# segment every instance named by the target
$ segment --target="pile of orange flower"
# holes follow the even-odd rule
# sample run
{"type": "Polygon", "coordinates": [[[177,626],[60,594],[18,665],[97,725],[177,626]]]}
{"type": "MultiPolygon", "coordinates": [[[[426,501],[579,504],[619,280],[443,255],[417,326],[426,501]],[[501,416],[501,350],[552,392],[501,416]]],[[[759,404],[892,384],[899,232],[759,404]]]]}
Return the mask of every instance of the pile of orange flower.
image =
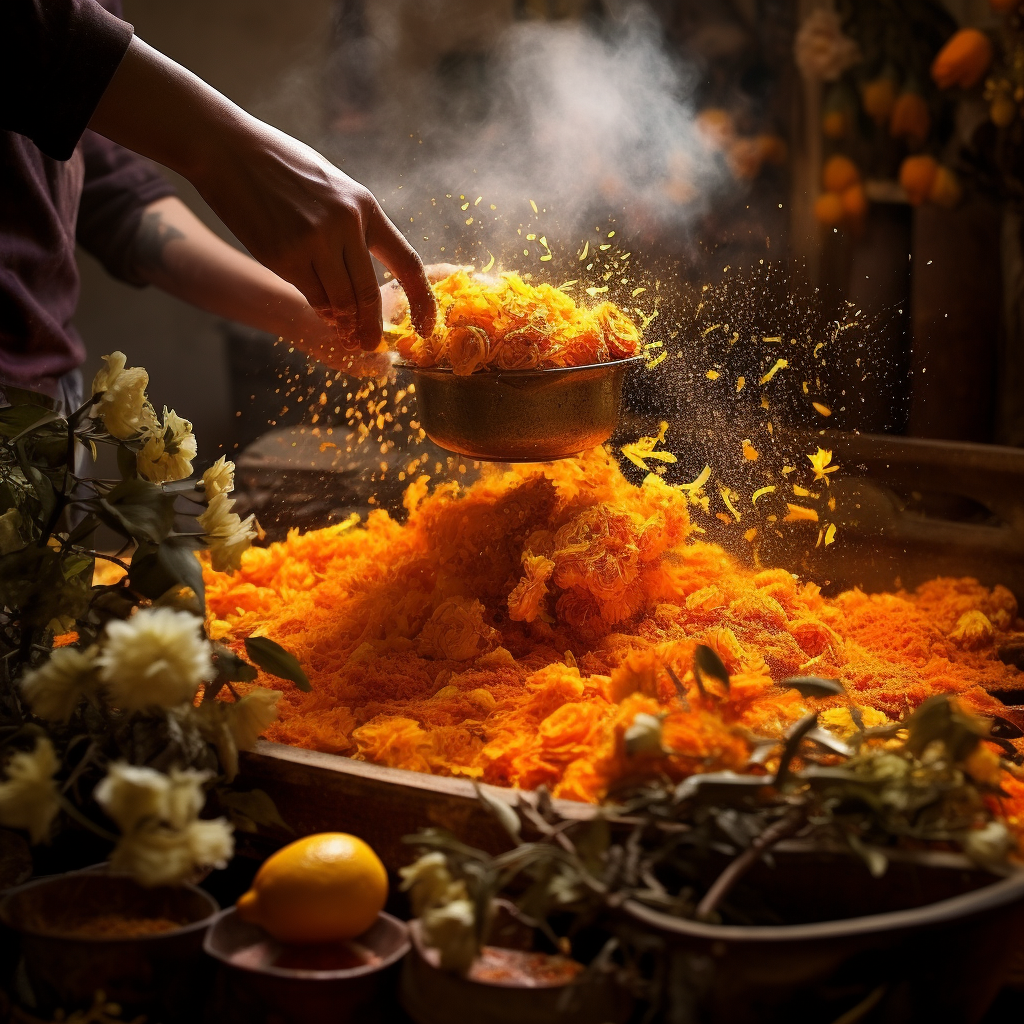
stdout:
{"type": "Polygon", "coordinates": [[[269,635],[297,655],[312,681],[311,694],[287,686],[268,738],[386,765],[530,789],[544,783],[560,797],[599,802],[617,782],[658,772],[677,778],[699,771],[745,768],[752,736],[776,736],[813,706],[822,709],[822,723],[842,736],[854,728],[843,701],[813,701],[774,683],[803,673],[842,679],[868,726],[880,724],[938,692],[957,692],[967,709],[997,711],[1001,706],[985,689],[1024,687],[1024,673],[997,660],[996,649],[1008,633],[1023,627],[1012,593],[966,580],[938,579],[910,593],[868,595],[854,589],[831,599],[785,570],[748,570],[690,526],[687,495],[652,473],[639,488],[626,481],[609,452],[598,448],[578,458],[540,467],[493,468],[468,488],[443,483],[430,494],[424,477],[408,488],[404,526],[378,510],[362,525],[353,520],[245,553],[236,576],[206,572],[212,636],[234,644],[254,631],[269,635]],[[663,753],[628,754],[623,735],[641,712],[662,717],[663,753]],[[732,675],[728,692],[712,681],[701,692],[691,670],[696,643],[711,645],[732,675]],[[680,700],[669,667],[687,692],[680,700]]]}
{"type": "Polygon", "coordinates": [[[496,278],[474,276],[462,269],[433,286],[439,305],[438,325],[432,335],[424,339],[415,332],[408,314],[397,327],[397,349],[403,358],[422,367],[450,367],[456,374],[469,374],[484,368],[524,369],[578,366],[627,358],[640,353],[640,331],[636,324],[614,303],[605,301],[592,308],[579,306],[569,294],[548,284],[531,285],[514,273],[505,273],[496,278]]]}

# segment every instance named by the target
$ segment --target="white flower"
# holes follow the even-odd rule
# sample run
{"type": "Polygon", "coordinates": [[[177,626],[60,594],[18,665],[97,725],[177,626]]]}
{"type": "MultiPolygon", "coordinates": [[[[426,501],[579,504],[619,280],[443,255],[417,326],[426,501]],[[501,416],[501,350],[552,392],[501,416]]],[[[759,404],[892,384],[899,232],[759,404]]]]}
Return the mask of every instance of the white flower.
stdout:
{"type": "Polygon", "coordinates": [[[26,543],[21,534],[20,529],[22,522],[21,514],[17,508],[11,508],[0,516],[0,556],[6,555],[25,547],[26,543]]]}
{"type": "Polygon", "coordinates": [[[282,695],[281,691],[262,688],[255,688],[237,702],[228,705],[228,724],[238,749],[243,750],[252,750],[260,736],[278,717],[277,704],[282,695]]]}
{"type": "Polygon", "coordinates": [[[191,462],[197,456],[197,443],[190,423],[165,406],[163,412],[163,423],[154,421],[144,426],[143,433],[145,444],[137,456],[137,467],[140,474],[149,481],[156,483],[174,482],[189,477],[192,472],[191,462]]]}
{"type": "Polygon", "coordinates": [[[222,455],[218,460],[203,473],[202,484],[208,502],[220,494],[226,494],[234,490],[234,482],[235,464],[222,455]]]}
{"type": "Polygon", "coordinates": [[[436,850],[422,856],[412,864],[398,870],[403,879],[401,887],[402,891],[409,891],[414,914],[421,917],[428,909],[467,898],[465,883],[461,881],[456,882],[451,877],[444,854],[436,850]]]}
{"type": "Polygon", "coordinates": [[[13,755],[6,765],[6,781],[0,784],[0,825],[10,828],[27,829],[33,842],[38,843],[46,837],[60,808],[57,788],[53,777],[59,766],[52,744],[48,738],[39,738],[33,752],[20,752],[13,755]]]}
{"type": "Polygon", "coordinates": [[[169,805],[170,780],[167,775],[150,768],[133,766],[123,762],[117,762],[110,765],[107,776],[95,787],[94,797],[110,818],[115,821],[123,833],[130,832],[145,821],[161,821],[167,817],[169,805]]]}
{"type": "Polygon", "coordinates": [[[77,707],[95,685],[96,647],[92,646],[84,651],[71,647],[57,648],[41,666],[27,673],[20,683],[22,692],[33,714],[46,720],[66,722],[77,707]]]}
{"type": "Polygon", "coordinates": [[[794,54],[797,65],[805,78],[818,81],[836,81],[846,70],[860,62],[861,56],[857,43],[842,32],[841,21],[836,12],[823,8],[818,8],[809,15],[798,31],[794,45],[794,54]]]}
{"type": "Polygon", "coordinates": [[[170,708],[192,701],[200,684],[212,680],[215,674],[210,647],[201,634],[202,621],[188,612],[167,608],[151,608],[138,611],[127,621],[111,621],[106,628],[106,637],[97,663],[111,703],[122,710],[130,712],[153,706],[170,708]]]}
{"type": "Polygon", "coordinates": [[[154,824],[143,825],[121,838],[111,855],[110,864],[113,871],[127,873],[142,885],[151,886],[179,884],[193,878],[198,870],[210,867],[223,868],[233,854],[232,828],[225,819],[220,818],[210,821],[194,821],[181,830],[154,824]]]}
{"type": "Polygon", "coordinates": [[[232,829],[223,817],[212,821],[197,820],[205,802],[204,783],[211,777],[209,772],[172,770],[168,776],[151,768],[133,766],[120,762],[111,765],[108,774],[95,790],[95,798],[121,830],[122,836],[111,856],[113,870],[126,872],[145,885],[173,884],[188,880],[199,868],[224,866],[233,853],[232,829]]]}
{"type": "Polygon", "coordinates": [[[425,944],[439,950],[441,968],[464,973],[469,970],[478,953],[473,902],[468,899],[457,899],[443,906],[427,909],[419,919],[425,944]]]}
{"type": "Polygon", "coordinates": [[[632,723],[626,730],[624,734],[625,747],[627,756],[632,757],[640,755],[653,756],[663,756],[666,752],[663,747],[662,736],[662,717],[640,712],[635,715],[632,723]]]}
{"type": "Polygon", "coordinates": [[[109,433],[118,438],[125,439],[132,437],[142,429],[153,416],[144,393],[149,381],[147,370],[139,367],[126,369],[126,356],[118,351],[103,357],[106,367],[97,373],[93,381],[92,394],[103,393],[96,410],[109,433]]]}
{"type": "Polygon", "coordinates": [[[240,567],[241,554],[250,547],[252,542],[260,534],[253,513],[243,521],[233,510],[234,502],[224,493],[219,493],[210,500],[207,509],[197,518],[209,547],[212,566],[215,571],[233,571],[240,567]]]}
{"type": "Polygon", "coordinates": [[[1015,845],[1014,838],[1004,823],[997,821],[990,821],[983,828],[969,830],[963,842],[964,853],[977,863],[984,865],[994,864],[1003,861],[1015,845]]]}

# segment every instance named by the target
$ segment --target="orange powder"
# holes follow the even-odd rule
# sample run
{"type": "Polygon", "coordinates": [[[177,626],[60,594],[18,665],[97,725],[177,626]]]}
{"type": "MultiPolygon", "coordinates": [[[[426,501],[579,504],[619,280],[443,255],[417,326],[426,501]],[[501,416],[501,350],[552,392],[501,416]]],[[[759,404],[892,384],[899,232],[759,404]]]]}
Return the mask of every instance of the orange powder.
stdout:
{"type": "Polygon", "coordinates": [[[298,656],[312,680],[312,694],[283,686],[282,719],[267,732],[270,739],[398,767],[525,788],[546,784],[559,796],[598,802],[619,782],[659,772],[676,779],[698,771],[746,767],[750,735],[777,736],[815,704],[839,732],[849,717],[839,702],[810,702],[772,682],[792,674],[841,678],[871,726],[936,692],[957,692],[968,708],[982,712],[1002,707],[984,688],[1021,688],[1024,673],[999,661],[994,651],[1008,632],[1022,627],[1014,597],[1002,586],[989,590],[970,580],[938,579],[911,593],[867,595],[854,589],[831,600],[787,571],[746,569],[690,527],[687,494],[651,474],[640,488],[628,483],[608,451],[596,449],[578,458],[549,465],[487,470],[470,488],[444,484],[428,494],[422,480],[410,488],[405,526],[376,511],[364,525],[340,524],[247,552],[234,577],[206,572],[211,635],[241,649],[241,639],[256,631],[272,637],[298,656]],[[662,743],[668,753],[627,756],[623,736],[639,712],[663,716],[662,743]],[[690,670],[697,642],[713,647],[732,675],[728,695],[713,681],[703,696],[690,670]],[[687,693],[683,703],[665,667],[671,666],[687,693]]]}

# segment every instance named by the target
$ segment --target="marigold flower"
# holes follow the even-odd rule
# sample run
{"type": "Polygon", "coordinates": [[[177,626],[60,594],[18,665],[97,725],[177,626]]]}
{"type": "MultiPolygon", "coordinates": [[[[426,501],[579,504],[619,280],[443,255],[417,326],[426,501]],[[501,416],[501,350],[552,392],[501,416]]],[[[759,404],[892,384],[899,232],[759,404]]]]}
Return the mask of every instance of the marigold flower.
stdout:
{"type": "Polygon", "coordinates": [[[229,494],[234,488],[235,463],[222,456],[203,473],[202,486],[208,502],[220,494],[229,494]]]}
{"type": "Polygon", "coordinates": [[[224,492],[217,494],[210,500],[206,510],[196,518],[204,533],[204,538],[209,546],[211,560],[215,571],[233,571],[239,568],[241,556],[251,545],[260,533],[254,514],[250,514],[244,521],[233,511],[234,501],[224,492]]]}
{"type": "Polygon", "coordinates": [[[6,764],[6,779],[0,785],[0,825],[9,828],[25,829],[29,833],[32,843],[38,843],[45,839],[60,808],[57,787],[53,777],[60,765],[49,738],[38,739],[32,752],[19,752],[12,755],[6,764]]]}
{"type": "Polygon", "coordinates": [[[46,720],[66,722],[81,702],[96,685],[96,655],[97,647],[93,646],[84,651],[71,647],[57,648],[42,665],[26,674],[20,683],[21,691],[33,714],[46,720]]]}
{"type": "Polygon", "coordinates": [[[835,473],[840,469],[839,465],[831,465],[832,455],[832,451],[823,449],[819,447],[815,453],[807,456],[815,474],[814,478],[815,482],[824,482],[827,486],[830,483],[828,474],[835,473]]]}
{"type": "Polygon", "coordinates": [[[155,706],[168,708],[192,701],[201,683],[212,680],[215,673],[209,646],[201,634],[202,621],[188,612],[167,608],[151,608],[138,611],[128,620],[109,622],[97,662],[100,678],[113,705],[128,713],[155,706]]]}
{"type": "Polygon", "coordinates": [[[144,446],[137,456],[137,467],[141,476],[154,483],[167,483],[185,479],[192,474],[192,460],[197,456],[197,445],[191,423],[164,406],[162,423],[158,423],[154,417],[152,422],[143,425],[144,446]]]}
{"type": "Polygon", "coordinates": [[[483,621],[484,608],[479,601],[455,597],[445,601],[434,611],[422,630],[417,641],[417,651],[424,657],[456,661],[466,661],[495,646],[493,642],[495,631],[483,621]]]}
{"type": "Polygon", "coordinates": [[[151,422],[152,410],[148,403],[145,392],[149,379],[147,371],[141,367],[126,368],[126,356],[119,350],[102,358],[107,366],[98,371],[94,378],[92,389],[93,395],[103,394],[95,408],[108,432],[119,439],[127,439],[134,436],[151,422]]]}
{"type": "Polygon", "coordinates": [[[942,89],[958,86],[965,89],[971,89],[981,81],[991,64],[994,56],[992,40],[982,31],[972,28],[962,28],[951,37],[935,57],[931,71],[933,80],[942,89]]]}

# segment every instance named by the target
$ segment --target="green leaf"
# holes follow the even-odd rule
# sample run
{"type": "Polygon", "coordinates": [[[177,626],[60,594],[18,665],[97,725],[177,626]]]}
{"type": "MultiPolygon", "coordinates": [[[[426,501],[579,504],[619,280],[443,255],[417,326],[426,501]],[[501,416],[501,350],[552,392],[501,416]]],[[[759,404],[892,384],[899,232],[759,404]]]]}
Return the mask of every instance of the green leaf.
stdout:
{"type": "Polygon", "coordinates": [[[232,812],[239,813],[257,825],[277,827],[291,833],[295,830],[283,819],[273,799],[264,791],[257,789],[247,792],[229,791],[220,794],[221,803],[232,812]]]}
{"type": "Polygon", "coordinates": [[[251,682],[257,678],[257,669],[224,645],[214,643],[213,648],[213,658],[215,666],[220,676],[231,682],[251,682]]]}
{"type": "Polygon", "coordinates": [[[4,395],[8,404],[13,408],[29,406],[37,407],[47,410],[55,410],[56,402],[47,395],[5,384],[0,389],[4,395]]]}
{"type": "Polygon", "coordinates": [[[14,408],[5,408],[0,411],[0,437],[9,440],[21,434],[28,427],[45,416],[48,411],[37,406],[23,406],[14,408]]]}
{"type": "Polygon", "coordinates": [[[78,576],[92,568],[94,561],[91,557],[77,553],[73,553],[64,557],[61,562],[61,566],[63,574],[65,580],[69,580],[73,577],[78,576]]]}
{"type": "Polygon", "coordinates": [[[805,697],[823,697],[836,696],[845,693],[845,689],[840,681],[835,679],[828,679],[812,676],[797,676],[784,679],[778,685],[795,690],[805,697]]]}
{"type": "Polygon", "coordinates": [[[312,688],[307,676],[296,658],[274,641],[266,637],[248,637],[244,641],[246,651],[249,657],[257,666],[278,677],[292,681],[302,692],[311,692],[312,688]]]}
{"type": "Polygon", "coordinates": [[[694,675],[703,694],[707,692],[703,684],[705,676],[720,681],[725,689],[729,691],[729,673],[717,653],[710,647],[704,644],[697,644],[695,649],[694,662],[694,675]]]}
{"type": "Polygon", "coordinates": [[[124,480],[112,489],[101,501],[102,507],[116,519],[132,537],[158,544],[166,538],[174,527],[174,497],[165,493],[159,486],[138,478],[124,480]]]}
{"type": "Polygon", "coordinates": [[[805,716],[792,726],[786,733],[786,742],[780,758],[779,766],[773,784],[778,788],[790,775],[790,765],[806,735],[817,727],[817,713],[813,712],[805,716]]]}
{"type": "Polygon", "coordinates": [[[205,600],[205,589],[201,565],[194,552],[203,546],[198,536],[187,535],[166,538],[158,547],[157,556],[160,566],[172,576],[177,583],[190,587],[202,604],[205,600]]]}
{"type": "Polygon", "coordinates": [[[125,445],[119,444],[117,447],[116,457],[118,469],[123,480],[127,481],[138,478],[137,461],[137,453],[125,445]]]}
{"type": "Polygon", "coordinates": [[[12,438],[12,442],[17,441],[42,427],[58,421],[65,422],[60,413],[52,410],[50,411],[42,411],[42,415],[37,418],[34,422],[22,429],[22,431],[12,438]]]}
{"type": "Polygon", "coordinates": [[[521,831],[521,822],[518,814],[507,803],[488,793],[479,785],[475,784],[477,795],[481,802],[498,821],[513,840],[519,843],[521,831]]]}

